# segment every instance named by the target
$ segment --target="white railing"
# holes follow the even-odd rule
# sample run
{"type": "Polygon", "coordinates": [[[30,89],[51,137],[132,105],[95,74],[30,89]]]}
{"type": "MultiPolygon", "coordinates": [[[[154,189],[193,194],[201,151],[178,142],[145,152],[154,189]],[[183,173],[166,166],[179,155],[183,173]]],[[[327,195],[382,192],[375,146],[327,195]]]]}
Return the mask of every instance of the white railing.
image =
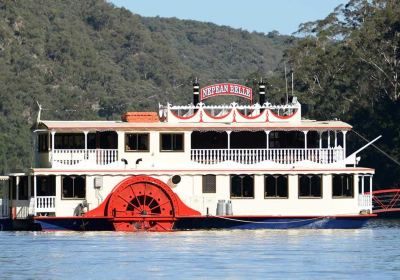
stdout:
{"type": "Polygon", "coordinates": [[[118,150],[116,149],[89,149],[88,152],[88,160],[94,162],[98,165],[106,165],[110,163],[114,162],[118,160],[118,150]]]}
{"type": "Polygon", "coordinates": [[[39,196],[37,197],[36,198],[36,212],[55,212],[55,196],[39,196]]]}
{"type": "Polygon", "coordinates": [[[292,164],[306,160],[323,164],[328,164],[340,161],[344,159],[343,148],[332,148],[316,149],[311,149],[191,149],[191,160],[203,164],[215,164],[227,161],[231,161],[246,164],[253,164],[269,160],[281,164],[292,164]]]}
{"type": "Polygon", "coordinates": [[[295,103],[282,105],[273,105],[268,102],[262,105],[257,104],[249,105],[241,105],[235,102],[230,104],[218,105],[209,105],[202,103],[195,105],[191,104],[187,105],[179,106],[168,104],[166,106],[159,104],[159,109],[163,115],[167,115],[169,110],[178,116],[182,117],[186,115],[186,114],[191,115],[193,114],[195,110],[206,110],[211,115],[215,117],[219,114],[223,114],[228,112],[231,110],[239,110],[243,111],[245,115],[248,115],[248,112],[251,112],[255,110],[266,109],[272,110],[276,114],[282,116],[286,115],[284,113],[289,113],[301,108],[301,104],[296,101],[295,103]]]}
{"type": "Polygon", "coordinates": [[[88,150],[82,149],[54,149],[52,156],[52,161],[59,163],[63,165],[74,165],[78,164],[82,162],[87,162],[91,164],[100,165],[105,165],[109,164],[118,160],[118,149],[86,149],[88,150]]]}
{"type": "Polygon", "coordinates": [[[358,205],[360,210],[368,210],[372,211],[372,196],[369,194],[359,194],[358,197],[358,205]]]}
{"type": "Polygon", "coordinates": [[[75,165],[85,160],[86,156],[85,149],[55,149],[52,154],[52,161],[60,163],[64,165],[75,165]]]}
{"type": "Polygon", "coordinates": [[[17,207],[18,210],[17,211],[16,218],[19,219],[26,219],[29,215],[30,214],[29,211],[29,206],[20,206],[22,207],[17,207]]]}

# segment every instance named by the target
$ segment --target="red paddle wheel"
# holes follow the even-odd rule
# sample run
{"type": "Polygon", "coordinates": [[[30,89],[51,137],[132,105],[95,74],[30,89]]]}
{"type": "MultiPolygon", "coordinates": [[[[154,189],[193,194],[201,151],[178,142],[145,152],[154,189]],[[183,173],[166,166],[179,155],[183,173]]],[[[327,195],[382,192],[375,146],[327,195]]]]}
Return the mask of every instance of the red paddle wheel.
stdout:
{"type": "Polygon", "coordinates": [[[172,200],[160,186],[148,181],[134,182],[130,184],[125,184],[115,193],[111,197],[107,208],[108,212],[108,216],[114,217],[114,226],[116,230],[131,231],[142,230],[167,231],[172,229],[175,215],[172,200]]]}
{"type": "Polygon", "coordinates": [[[113,190],[107,198],[104,203],[95,209],[86,213],[85,217],[98,217],[102,214],[111,220],[116,231],[171,231],[178,215],[192,216],[193,215],[199,215],[200,213],[186,206],[172,190],[168,185],[159,180],[146,176],[134,176],[120,182],[113,190]]]}

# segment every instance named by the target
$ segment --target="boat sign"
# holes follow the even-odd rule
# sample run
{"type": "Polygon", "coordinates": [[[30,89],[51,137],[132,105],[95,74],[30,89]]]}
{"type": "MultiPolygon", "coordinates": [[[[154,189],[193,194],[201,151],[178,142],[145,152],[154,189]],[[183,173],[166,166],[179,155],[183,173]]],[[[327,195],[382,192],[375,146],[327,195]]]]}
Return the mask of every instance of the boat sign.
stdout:
{"type": "Polygon", "coordinates": [[[201,101],[211,97],[224,95],[227,96],[231,95],[236,96],[242,97],[247,99],[252,100],[252,89],[248,87],[242,85],[229,83],[219,83],[221,84],[216,84],[207,86],[203,88],[201,88],[200,93],[200,99],[201,101]]]}

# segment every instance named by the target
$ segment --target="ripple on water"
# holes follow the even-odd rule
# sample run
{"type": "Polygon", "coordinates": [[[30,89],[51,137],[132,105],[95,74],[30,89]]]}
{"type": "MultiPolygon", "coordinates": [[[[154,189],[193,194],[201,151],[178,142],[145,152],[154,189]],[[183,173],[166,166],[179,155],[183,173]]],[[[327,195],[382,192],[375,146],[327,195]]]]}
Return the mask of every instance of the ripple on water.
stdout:
{"type": "Polygon", "coordinates": [[[1,279],[62,279],[66,278],[73,279],[116,279],[135,278],[139,276],[163,278],[264,278],[285,279],[289,278],[304,279],[339,278],[390,278],[395,279],[400,277],[400,234],[400,220],[376,220],[370,222],[367,228],[352,230],[253,230],[195,231],[164,233],[142,233],[88,232],[0,232],[0,271],[1,279]]]}

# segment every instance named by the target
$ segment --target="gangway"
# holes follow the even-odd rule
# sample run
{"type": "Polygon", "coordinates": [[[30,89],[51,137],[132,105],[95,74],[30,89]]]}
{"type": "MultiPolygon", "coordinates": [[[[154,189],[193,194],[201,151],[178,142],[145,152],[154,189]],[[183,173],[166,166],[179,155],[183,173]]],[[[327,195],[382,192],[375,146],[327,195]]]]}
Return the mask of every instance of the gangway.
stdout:
{"type": "Polygon", "coordinates": [[[380,217],[387,217],[400,218],[400,189],[386,189],[376,190],[372,192],[373,208],[373,213],[378,215],[380,217]]]}

